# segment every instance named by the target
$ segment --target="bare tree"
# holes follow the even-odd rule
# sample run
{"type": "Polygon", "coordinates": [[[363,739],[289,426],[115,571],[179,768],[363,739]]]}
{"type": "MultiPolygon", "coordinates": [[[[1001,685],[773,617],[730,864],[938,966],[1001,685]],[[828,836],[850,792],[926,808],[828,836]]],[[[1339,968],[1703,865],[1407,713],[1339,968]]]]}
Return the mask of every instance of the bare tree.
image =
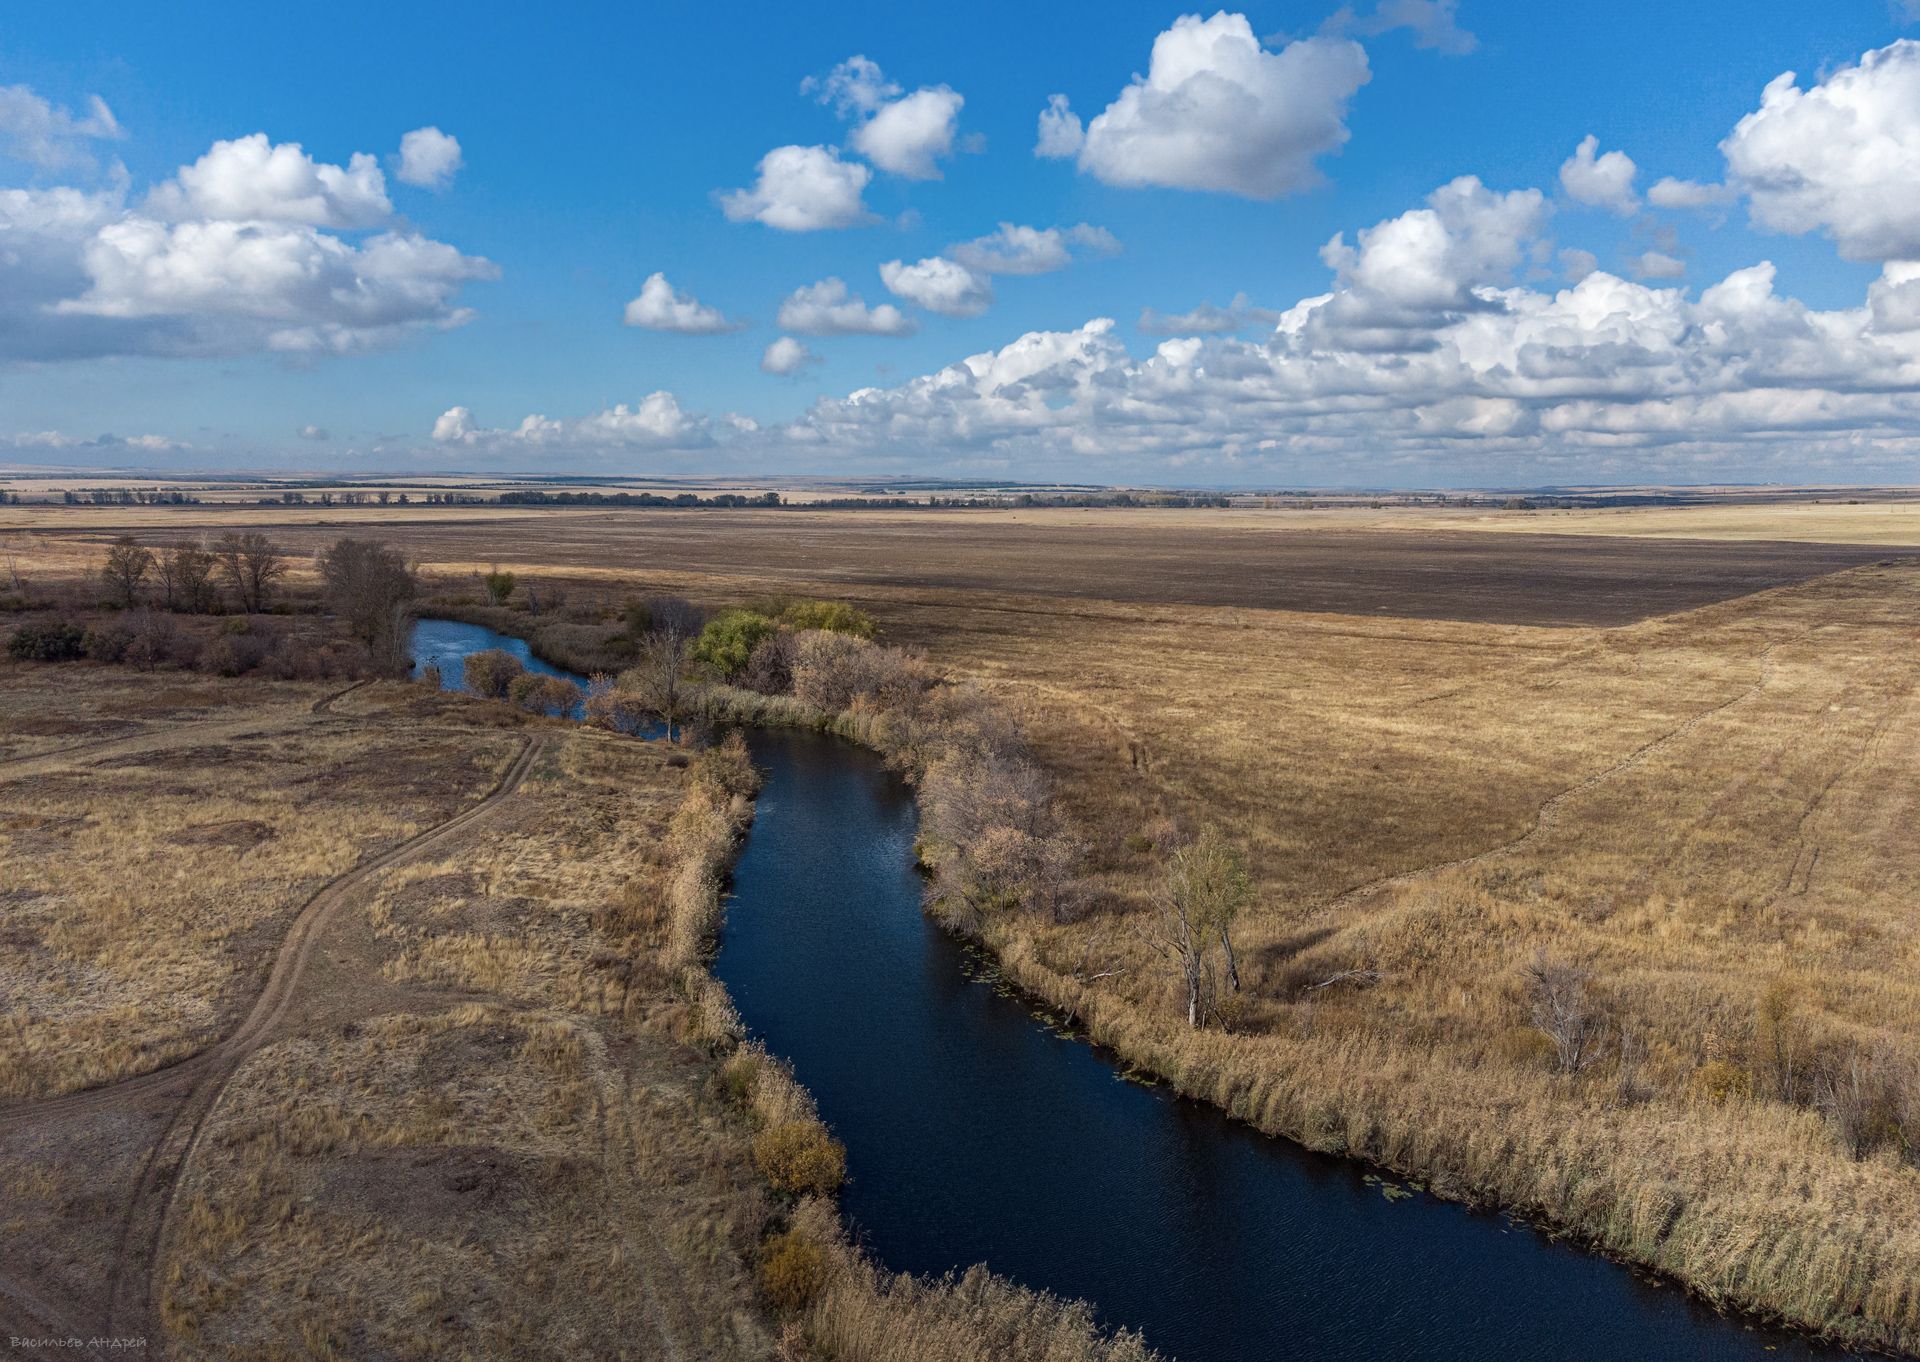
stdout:
{"type": "Polygon", "coordinates": [[[1232,942],[1233,924],[1253,900],[1252,882],[1242,853],[1211,829],[1172,855],[1161,903],[1158,945],[1174,959],[1185,987],[1189,1025],[1198,1028],[1213,1010],[1221,981],[1235,992],[1240,985],[1232,942]]]}
{"type": "Polygon", "coordinates": [[[191,613],[208,613],[213,607],[215,596],[213,581],[216,562],[213,554],[194,544],[180,544],[158,555],[157,570],[166,609],[191,613]]]}
{"type": "Polygon", "coordinates": [[[1542,949],[1524,971],[1530,996],[1532,1021],[1554,1044],[1558,1069],[1565,1073],[1579,1073],[1599,1058],[1609,1031],[1603,1009],[1593,992],[1591,972],[1569,963],[1553,960],[1542,949]]]}
{"type": "Polygon", "coordinates": [[[266,610],[275,586],[285,575],[286,565],[283,555],[265,536],[257,532],[238,533],[230,532],[220,537],[214,553],[244,612],[257,613],[266,610]]]}
{"type": "Polygon", "coordinates": [[[141,587],[154,566],[154,555],[128,534],[117,538],[109,549],[100,575],[112,602],[126,608],[132,608],[138,601],[141,587]]]}
{"type": "Polygon", "coordinates": [[[691,643],[690,637],[675,628],[660,629],[656,621],[656,628],[640,642],[636,664],[620,675],[619,686],[647,711],[657,715],[667,723],[669,741],[675,740],[676,727],[693,709],[699,689],[686,675],[691,643]]]}
{"type": "Polygon", "coordinates": [[[343,537],[335,542],[321,557],[320,569],[331,606],[355,637],[366,645],[377,669],[393,675],[405,670],[408,663],[407,643],[411,624],[411,603],[418,591],[414,570],[400,552],[380,542],[343,537]]]}

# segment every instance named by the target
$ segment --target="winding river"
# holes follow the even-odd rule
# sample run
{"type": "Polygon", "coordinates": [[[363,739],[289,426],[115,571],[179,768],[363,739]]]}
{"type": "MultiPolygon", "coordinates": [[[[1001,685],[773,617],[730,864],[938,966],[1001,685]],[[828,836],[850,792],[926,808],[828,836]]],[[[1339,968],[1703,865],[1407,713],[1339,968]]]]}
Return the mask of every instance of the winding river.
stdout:
{"type": "MultiPolygon", "coordinates": [[[[1496,1215],[1475,1212],[1234,1123],[1213,1109],[1127,1079],[1102,1053],[1035,1020],[975,952],[926,918],[912,851],[917,816],[909,790],[868,751],[816,734],[751,732],[750,748],[767,778],[735,875],[716,969],[754,1035],[788,1061],[849,1153],[843,1208],[867,1248],[891,1269],[937,1274],[979,1262],[1026,1285],[1089,1300],[1105,1323],[1135,1327],[1179,1362],[1264,1362],[1269,1359],[1530,1359],[1590,1362],[1843,1356],[1799,1337],[1718,1314],[1679,1291],[1496,1215]]],[[[423,620],[415,636],[416,659],[442,658],[442,685],[459,686],[453,656],[497,645],[524,657],[524,644],[475,626],[423,620]]]]}

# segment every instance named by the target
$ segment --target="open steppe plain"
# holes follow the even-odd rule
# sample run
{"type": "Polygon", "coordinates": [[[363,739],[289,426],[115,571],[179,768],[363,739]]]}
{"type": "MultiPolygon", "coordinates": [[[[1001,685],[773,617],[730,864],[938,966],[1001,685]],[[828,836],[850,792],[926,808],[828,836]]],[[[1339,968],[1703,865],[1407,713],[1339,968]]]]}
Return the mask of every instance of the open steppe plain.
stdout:
{"type": "MultiPolygon", "coordinates": [[[[672,590],[714,606],[784,591],[852,600],[947,673],[983,683],[1023,722],[1084,850],[1073,913],[974,923],[1013,980],[1137,1064],[1274,1132],[1391,1166],[1447,1193],[1505,1205],[1680,1278],[1707,1295],[1861,1341],[1920,1351],[1920,1178],[1906,1134],[1847,1148],[1803,1082],[1815,1064],[1853,1055],[1899,1102],[1920,1063],[1920,523],[1908,508],[1687,508],[1681,536],[1661,510],[1421,519],[1272,511],[562,512],[276,518],[274,509],[137,511],[143,539],[257,527],[301,551],[361,527],[407,549],[448,594],[479,596],[476,574],[497,563],[539,587],[551,615],[611,623],[623,601],[672,590]],[[1187,1031],[1173,974],[1148,943],[1168,846],[1209,827],[1247,848],[1259,898],[1238,939],[1244,987],[1225,1026],[1187,1031]],[[1539,1047],[1524,971],[1543,954],[1584,972],[1605,1025],[1601,1061],[1566,1074],[1539,1047]]],[[[87,508],[10,538],[62,572],[98,558],[120,512],[87,508]]]]}

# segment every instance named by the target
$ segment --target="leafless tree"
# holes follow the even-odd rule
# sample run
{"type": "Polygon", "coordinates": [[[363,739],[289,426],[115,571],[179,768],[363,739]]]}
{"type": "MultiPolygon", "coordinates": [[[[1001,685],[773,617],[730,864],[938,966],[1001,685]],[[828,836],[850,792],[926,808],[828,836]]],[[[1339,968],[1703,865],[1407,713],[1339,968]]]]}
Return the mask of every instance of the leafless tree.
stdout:
{"type": "Polygon", "coordinates": [[[216,546],[215,553],[222,571],[233,588],[243,610],[250,614],[266,610],[277,583],[285,576],[286,566],[283,555],[265,536],[257,532],[229,532],[221,537],[216,546]]]}
{"type": "Polygon", "coordinates": [[[418,590],[414,571],[400,552],[379,542],[342,537],[323,554],[320,566],[331,606],[355,637],[366,645],[376,668],[391,675],[405,671],[408,661],[407,644],[411,621],[410,605],[418,590]]]}
{"type": "Polygon", "coordinates": [[[143,608],[133,616],[131,636],[122,655],[124,661],[144,672],[151,672],[172,656],[176,638],[176,632],[172,616],[143,608]]]}
{"type": "Polygon", "coordinates": [[[112,602],[126,608],[132,608],[138,601],[141,588],[154,565],[154,555],[128,534],[117,538],[109,549],[100,575],[112,602]]]}
{"type": "Polygon", "coordinates": [[[213,554],[194,544],[179,544],[158,556],[157,568],[165,609],[192,613],[207,613],[213,608],[215,597],[213,578],[216,562],[213,554]]]}
{"type": "Polygon", "coordinates": [[[1603,1008],[1593,992],[1591,972],[1572,964],[1551,959],[1543,949],[1523,971],[1530,996],[1532,1023],[1553,1041],[1559,1071],[1576,1074],[1595,1062],[1601,1055],[1609,1029],[1603,1008]]]}
{"type": "Polygon", "coordinates": [[[618,686],[638,705],[666,722],[670,741],[675,739],[677,727],[694,708],[699,689],[687,676],[691,639],[676,628],[661,628],[657,619],[654,630],[641,640],[635,664],[620,675],[618,686]]]}

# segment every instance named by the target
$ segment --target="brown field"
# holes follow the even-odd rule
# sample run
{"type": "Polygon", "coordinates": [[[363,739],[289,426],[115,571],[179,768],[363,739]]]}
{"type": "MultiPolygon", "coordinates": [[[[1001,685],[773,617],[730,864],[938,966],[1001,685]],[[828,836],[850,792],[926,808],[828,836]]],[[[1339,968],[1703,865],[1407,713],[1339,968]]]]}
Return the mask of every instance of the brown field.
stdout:
{"type": "MultiPolygon", "coordinates": [[[[177,513],[144,512],[126,521],[157,543],[214,526],[257,525],[300,553],[315,551],[348,530],[390,537],[429,566],[470,571],[499,566],[698,580],[709,590],[799,589],[863,601],[906,588],[942,600],[961,593],[1018,593],[1167,606],[1213,606],[1502,624],[1611,626],[1692,608],[1887,558],[1920,557],[1920,537],[1903,547],[1710,539],[1678,541],[1623,535],[1504,534],[1405,528],[1284,512],[1200,511],[953,511],[947,512],[555,511],[514,515],[502,510],[379,519],[280,517],[276,510],[222,513],[190,508],[177,513]]],[[[118,530],[94,527],[93,512],[48,509],[42,518],[102,543],[118,530]]]]}
{"type": "Polygon", "coordinates": [[[953,1287],[886,1278],[859,1259],[827,1203],[784,1196],[755,1162],[755,1129],[775,1122],[817,1129],[806,1094],[740,1043],[725,997],[704,973],[703,944],[718,911],[719,872],[749,806],[667,749],[394,683],[306,685],[74,664],[0,664],[0,979],[7,1031],[0,1055],[0,1324],[15,1336],[147,1337],[150,1357],[173,1359],[784,1359],[973,1358],[988,1338],[1017,1341],[1015,1362],[1152,1362],[1135,1340],[1099,1338],[1087,1312],[977,1272],[953,1287]],[[761,1281],[762,1238],[773,1233],[807,1266],[808,1300],[769,1299],[761,1281]]]}
{"type": "MultiPolygon", "coordinates": [[[[1446,1193],[1502,1204],[1673,1275],[1708,1295],[1861,1341],[1920,1351],[1920,986],[1920,847],[1911,834],[1920,816],[1920,562],[1884,547],[1787,547],[1749,507],[1721,535],[1690,521],[1686,540],[1329,528],[1299,532],[1191,512],[810,515],[561,513],[478,527],[435,521],[382,527],[435,574],[445,597],[474,599],[473,571],[497,560],[539,580],[552,615],[590,636],[630,597],[674,589],[716,605],[784,589],[855,600],[949,675],[980,679],[1024,724],[1086,854],[1068,918],[1002,913],[975,924],[1013,979],[1139,1064],[1271,1131],[1398,1168],[1446,1193]],[[1187,1031],[1174,977],[1146,940],[1169,845],[1203,829],[1219,829],[1250,853],[1259,902],[1237,936],[1244,986],[1226,1026],[1187,1031]],[[1600,1063],[1557,1073],[1529,1011],[1523,971],[1539,954],[1586,970],[1605,1035],[1600,1063]],[[1847,1056],[1881,1096],[1880,1134],[1855,1142],[1814,1075],[1839,1073],[1847,1056]],[[1260,574],[1291,558],[1301,583],[1320,573],[1327,596],[1313,609],[1260,574]]],[[[431,906],[383,920],[371,905],[393,982],[577,998],[584,982],[471,932],[435,928],[431,906]]],[[[57,571],[101,552],[92,534],[35,542],[57,571]]],[[[287,529],[277,537],[310,548],[334,531],[287,529]]]]}

